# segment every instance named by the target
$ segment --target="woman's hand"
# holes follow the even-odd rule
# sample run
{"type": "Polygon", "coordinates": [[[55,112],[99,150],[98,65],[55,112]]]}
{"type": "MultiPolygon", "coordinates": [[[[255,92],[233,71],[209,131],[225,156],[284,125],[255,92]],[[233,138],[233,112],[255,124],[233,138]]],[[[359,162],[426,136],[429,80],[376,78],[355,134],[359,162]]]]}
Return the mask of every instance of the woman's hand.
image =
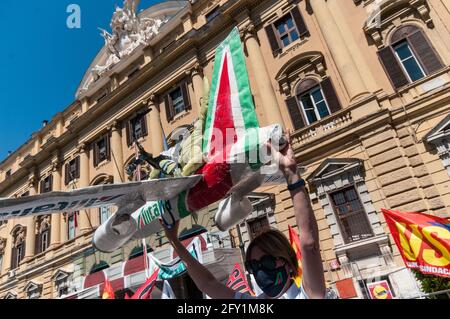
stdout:
{"type": "Polygon", "coordinates": [[[179,241],[178,236],[178,231],[180,222],[179,220],[175,222],[175,224],[170,228],[165,224],[162,218],[159,218],[159,222],[160,222],[162,226],[166,236],[168,238],[169,242],[173,243],[179,241]]]}
{"type": "Polygon", "coordinates": [[[288,184],[296,183],[300,177],[298,176],[297,171],[297,162],[295,158],[295,154],[293,150],[292,145],[291,134],[289,130],[286,133],[287,144],[282,150],[278,151],[269,143],[266,144],[275,161],[278,163],[280,171],[283,173],[287,180],[288,184]]]}

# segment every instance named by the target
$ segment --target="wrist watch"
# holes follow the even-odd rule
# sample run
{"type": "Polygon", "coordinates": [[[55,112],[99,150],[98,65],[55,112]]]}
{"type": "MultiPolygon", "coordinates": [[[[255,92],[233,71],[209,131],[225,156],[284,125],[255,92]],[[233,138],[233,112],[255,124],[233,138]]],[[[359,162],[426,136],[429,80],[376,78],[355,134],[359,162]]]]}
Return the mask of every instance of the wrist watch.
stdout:
{"type": "Polygon", "coordinates": [[[306,186],[306,183],[304,179],[300,178],[296,183],[290,184],[288,186],[288,190],[291,191],[298,189],[302,187],[306,186]]]}

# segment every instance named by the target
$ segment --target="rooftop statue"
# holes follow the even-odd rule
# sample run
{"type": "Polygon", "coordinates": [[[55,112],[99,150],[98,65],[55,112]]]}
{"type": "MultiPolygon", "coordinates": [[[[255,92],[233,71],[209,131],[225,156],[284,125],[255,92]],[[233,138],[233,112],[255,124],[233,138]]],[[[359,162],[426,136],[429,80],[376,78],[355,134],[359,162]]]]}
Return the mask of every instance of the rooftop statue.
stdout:
{"type": "Polygon", "coordinates": [[[130,55],[141,45],[145,46],[149,44],[152,39],[158,34],[161,27],[168,21],[167,17],[151,18],[140,18],[137,13],[137,8],[139,4],[140,0],[124,0],[123,8],[117,7],[112,17],[110,25],[112,34],[101,28],[101,36],[104,38],[107,57],[103,63],[99,63],[91,69],[91,73],[92,77],[86,82],[82,89],[82,92],[87,91],[93,82],[97,80],[124,58],[130,55]]]}

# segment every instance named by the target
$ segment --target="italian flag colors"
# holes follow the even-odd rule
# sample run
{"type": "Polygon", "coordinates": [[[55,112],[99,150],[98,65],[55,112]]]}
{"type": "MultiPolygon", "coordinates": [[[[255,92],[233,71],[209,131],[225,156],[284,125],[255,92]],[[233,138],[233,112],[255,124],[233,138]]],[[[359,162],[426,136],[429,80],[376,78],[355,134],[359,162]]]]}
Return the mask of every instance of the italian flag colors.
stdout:
{"type": "MultiPolygon", "coordinates": [[[[205,126],[205,130],[203,146],[203,153],[208,155],[211,160],[220,155],[223,159],[228,159],[234,143],[240,139],[247,137],[251,135],[257,138],[257,129],[259,125],[256,114],[250,87],[243,49],[238,29],[234,28],[230,34],[220,45],[216,51],[214,70],[212,81],[208,112],[205,126]]],[[[251,146],[246,142],[246,150],[251,146]]],[[[249,143],[254,145],[254,141],[249,143]]]]}

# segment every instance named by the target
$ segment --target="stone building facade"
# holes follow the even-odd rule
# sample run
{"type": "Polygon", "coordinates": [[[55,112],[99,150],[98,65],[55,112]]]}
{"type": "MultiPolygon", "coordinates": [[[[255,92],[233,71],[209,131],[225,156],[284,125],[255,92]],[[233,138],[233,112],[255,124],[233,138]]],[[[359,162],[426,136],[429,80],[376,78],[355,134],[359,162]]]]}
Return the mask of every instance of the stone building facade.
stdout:
{"type": "MultiPolygon", "coordinates": [[[[141,17],[164,17],[165,23],[149,41],[140,45],[100,75],[90,71],[107,60],[107,47],[101,50],[83,79],[74,101],[0,164],[0,197],[17,197],[100,184],[129,181],[126,168],[133,157],[132,141],[136,135],[147,150],[157,155],[163,148],[164,135],[171,141],[171,132],[194,123],[199,109],[203,77],[211,78],[215,48],[236,25],[240,29],[256,109],[261,125],[279,123],[292,130],[296,156],[304,169],[320,230],[321,246],[327,284],[348,297],[367,297],[366,282],[386,279],[397,298],[417,296],[418,287],[403,263],[381,213],[381,207],[408,211],[426,211],[449,218],[450,196],[450,3],[445,0],[263,0],[199,0],[194,1],[169,1],[140,12],[141,17]],[[139,114],[150,109],[145,116],[139,114]]],[[[138,243],[131,242],[114,254],[103,254],[93,251],[91,241],[93,231],[114,209],[105,207],[101,210],[13,220],[0,224],[0,298],[55,298],[85,289],[83,283],[90,272],[119,269],[118,265],[127,261],[138,243]]],[[[288,225],[295,225],[292,203],[285,187],[264,187],[251,195],[255,210],[248,219],[230,231],[231,246],[236,247],[240,237],[246,243],[264,228],[273,226],[287,233],[288,225]]],[[[196,222],[214,234],[211,209],[201,212],[196,222]]],[[[164,238],[159,234],[148,239],[155,252],[168,251],[164,238]]],[[[184,221],[187,230],[195,221],[184,221]]]]}

